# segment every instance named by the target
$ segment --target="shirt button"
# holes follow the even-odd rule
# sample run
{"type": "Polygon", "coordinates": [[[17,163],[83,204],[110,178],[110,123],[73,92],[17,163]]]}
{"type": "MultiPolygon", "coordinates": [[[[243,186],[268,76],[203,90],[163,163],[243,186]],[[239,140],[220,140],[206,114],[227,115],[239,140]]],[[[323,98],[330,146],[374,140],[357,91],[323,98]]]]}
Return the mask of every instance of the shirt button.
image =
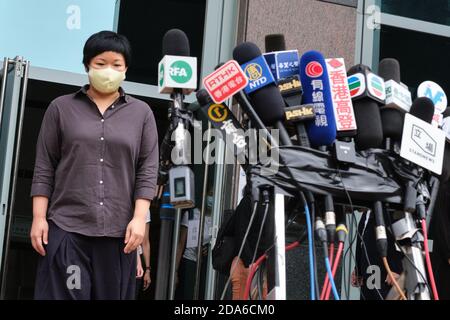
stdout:
{"type": "Polygon", "coordinates": [[[102,137],[99,139],[103,141],[104,139],[104,137],[102,137]]]}
{"type": "Polygon", "coordinates": [[[99,181],[100,184],[103,184],[103,181],[99,181]]]}
{"type": "Polygon", "coordinates": [[[101,122],[104,122],[106,120],[102,119],[101,118],[101,122]]]}
{"type": "Polygon", "coordinates": [[[103,162],[105,160],[102,158],[101,157],[100,162],[103,162]]]}
{"type": "Polygon", "coordinates": [[[100,202],[100,205],[103,206],[103,202],[100,202]]]}
{"type": "Polygon", "coordinates": [[[114,109],[114,107],[116,106],[112,105],[111,108],[114,109]]]}

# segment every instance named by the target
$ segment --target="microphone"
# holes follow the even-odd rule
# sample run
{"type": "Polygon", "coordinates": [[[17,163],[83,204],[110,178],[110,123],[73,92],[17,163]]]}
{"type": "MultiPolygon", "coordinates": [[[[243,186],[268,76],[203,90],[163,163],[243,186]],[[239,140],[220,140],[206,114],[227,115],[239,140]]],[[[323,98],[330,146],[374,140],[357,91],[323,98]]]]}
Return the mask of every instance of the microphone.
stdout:
{"type": "Polygon", "coordinates": [[[233,57],[240,65],[249,79],[249,83],[245,90],[256,112],[261,119],[264,125],[271,126],[275,126],[279,131],[281,143],[285,145],[292,145],[290,138],[282,122],[285,118],[284,109],[285,103],[276,85],[272,74],[259,48],[254,43],[248,42],[244,42],[233,49],[233,57]]]}
{"type": "MultiPolygon", "coordinates": [[[[334,115],[336,120],[337,134],[337,138],[350,138],[355,136],[357,129],[353,106],[350,93],[346,72],[345,62],[343,58],[333,58],[329,59],[326,59],[326,62],[332,97],[334,115]]],[[[344,139],[348,141],[349,139],[344,139]]]]}
{"type": "Polygon", "coordinates": [[[283,34],[271,34],[265,36],[265,46],[266,52],[285,51],[286,47],[285,38],[283,34]]]}
{"type": "Polygon", "coordinates": [[[363,150],[371,148],[376,148],[380,147],[383,141],[383,133],[379,104],[384,103],[385,92],[384,87],[384,82],[382,78],[372,73],[369,67],[361,64],[359,64],[350,68],[347,73],[348,77],[348,81],[352,98],[355,116],[358,129],[354,139],[358,150],[363,150]]]}
{"type": "MultiPolygon", "coordinates": [[[[411,107],[410,112],[405,118],[405,122],[404,126],[405,130],[406,123],[411,121],[415,118],[419,119],[431,125],[431,121],[433,120],[434,110],[434,106],[433,101],[425,97],[421,97],[414,100],[411,107]],[[412,119],[409,117],[411,116],[415,117],[412,119]]],[[[417,191],[416,187],[413,186],[412,182],[408,182],[405,187],[404,208],[406,212],[414,212],[416,209],[417,191]]],[[[404,146],[411,138],[409,133],[404,137],[402,133],[402,146],[400,154],[401,157],[409,161],[416,163],[415,161],[411,161],[408,156],[404,154],[404,150],[409,149],[404,146]]],[[[433,146],[434,154],[437,147],[433,146]]],[[[428,128],[421,128],[421,130],[425,130],[428,128]]],[[[422,134],[419,134],[419,140],[422,134]]],[[[412,166],[416,168],[416,165],[412,166]]]]}
{"type": "Polygon", "coordinates": [[[196,89],[197,83],[197,58],[193,57],[190,57],[190,49],[188,37],[186,35],[182,30],[176,29],[171,29],[164,35],[163,40],[162,51],[163,57],[158,66],[158,87],[159,93],[171,94],[175,93],[179,94],[180,93],[187,95],[191,93],[196,89]]]}
{"type": "Polygon", "coordinates": [[[271,69],[280,91],[286,103],[285,113],[286,121],[294,125],[297,132],[298,144],[305,147],[310,147],[310,145],[304,122],[315,118],[314,109],[312,105],[302,105],[302,92],[299,74],[299,59],[298,50],[286,50],[285,40],[282,34],[266,35],[266,52],[264,57],[271,69]]]}
{"type": "MultiPolygon", "coordinates": [[[[334,116],[334,111],[327,68],[323,55],[317,51],[308,51],[300,58],[300,77],[303,89],[303,103],[313,104],[315,115],[315,120],[306,123],[309,139],[312,145],[316,147],[332,145],[336,138],[336,124],[334,116]]],[[[325,203],[327,239],[332,243],[334,243],[336,222],[335,216],[333,199],[331,195],[326,195],[324,199],[325,203]]],[[[346,78],[344,72],[344,79],[346,78]]]]}
{"type": "Polygon", "coordinates": [[[387,257],[388,252],[388,248],[387,233],[386,231],[382,205],[381,201],[375,201],[373,211],[375,219],[375,225],[376,243],[378,254],[383,258],[387,257]]]}
{"type": "Polygon", "coordinates": [[[426,97],[420,97],[415,99],[412,105],[410,110],[410,114],[426,122],[431,124],[435,111],[435,107],[433,101],[426,97]]]}
{"type": "Polygon", "coordinates": [[[302,94],[299,76],[299,57],[298,50],[286,50],[284,38],[283,34],[277,34],[275,35],[270,35],[266,36],[266,53],[263,55],[272,72],[274,78],[277,83],[281,93],[286,102],[289,107],[297,106],[301,105],[301,94],[302,94]]]}
{"type": "Polygon", "coordinates": [[[244,130],[239,122],[225,103],[215,104],[208,92],[204,89],[199,89],[196,94],[198,105],[193,108],[211,123],[213,128],[217,129],[221,132],[228,147],[230,147],[236,156],[241,164],[247,164],[245,157],[246,156],[245,149],[247,146],[244,130]],[[241,155],[245,158],[243,159],[238,159],[241,155]]]}
{"type": "Polygon", "coordinates": [[[436,83],[432,81],[424,81],[418,86],[417,93],[417,97],[427,97],[433,101],[435,108],[435,112],[433,124],[434,126],[439,127],[441,124],[443,116],[442,113],[446,111],[447,105],[447,97],[443,89],[436,83]]]}
{"type": "Polygon", "coordinates": [[[410,91],[404,91],[404,87],[400,85],[400,65],[397,59],[390,58],[385,58],[379,62],[379,75],[385,79],[386,91],[386,105],[380,108],[380,112],[382,124],[383,134],[386,141],[386,148],[398,151],[400,142],[402,137],[405,112],[409,112],[412,104],[410,91]]]}
{"type": "Polygon", "coordinates": [[[411,94],[407,87],[400,82],[400,65],[397,59],[390,58],[385,58],[380,61],[379,66],[379,71],[378,73],[380,77],[384,78],[385,82],[386,97],[385,106],[381,109],[388,108],[394,108],[400,111],[405,112],[409,112],[412,103],[411,94]]]}
{"type": "Polygon", "coordinates": [[[189,94],[196,88],[197,78],[197,71],[196,58],[189,57],[190,53],[189,39],[184,32],[178,29],[171,29],[163,37],[162,51],[163,57],[159,65],[159,79],[158,84],[160,93],[169,93],[173,101],[172,109],[170,115],[172,124],[174,123],[175,146],[172,150],[172,163],[178,166],[169,169],[170,199],[175,208],[191,208],[195,206],[194,195],[194,176],[192,171],[188,166],[189,161],[187,152],[190,151],[186,133],[189,123],[185,119],[188,112],[185,108],[184,103],[184,94],[189,94]]]}
{"type": "Polygon", "coordinates": [[[314,105],[315,120],[306,124],[308,135],[311,145],[315,147],[331,145],[336,138],[336,124],[334,114],[329,82],[325,60],[322,54],[317,51],[308,51],[301,56],[300,63],[300,77],[303,90],[303,103],[314,105]]]}

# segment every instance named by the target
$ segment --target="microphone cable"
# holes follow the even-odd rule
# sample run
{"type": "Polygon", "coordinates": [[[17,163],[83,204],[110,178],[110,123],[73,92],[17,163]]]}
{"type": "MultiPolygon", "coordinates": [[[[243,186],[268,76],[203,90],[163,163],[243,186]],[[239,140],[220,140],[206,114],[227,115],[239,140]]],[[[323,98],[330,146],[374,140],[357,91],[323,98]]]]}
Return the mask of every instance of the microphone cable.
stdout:
{"type": "MultiPolygon", "coordinates": [[[[332,271],[332,274],[333,278],[335,277],[337,269],[339,265],[340,260],[343,250],[344,242],[340,242],[338,246],[338,248],[332,271]]],[[[330,295],[331,291],[331,287],[332,286],[328,285],[324,298],[324,300],[329,300],[330,295]]],[[[328,284],[330,283],[328,282],[327,282],[328,284]]]]}
{"type": "MultiPolygon", "coordinates": [[[[306,229],[299,238],[298,240],[293,242],[293,243],[286,245],[286,249],[285,247],[286,252],[290,251],[298,246],[307,239],[308,232],[306,229]]],[[[255,271],[253,274],[254,275],[259,267],[268,257],[267,252],[272,249],[275,245],[277,243],[273,242],[268,248],[264,254],[256,260],[256,261],[252,267],[252,264],[250,267],[251,269],[254,265],[255,271]]],[[[253,279],[248,280],[250,279],[247,278],[247,282],[250,281],[248,287],[248,294],[250,291],[250,287],[253,280],[253,279]]],[[[292,224],[295,217],[288,223],[289,224],[285,227],[287,228],[292,224]]],[[[248,300],[248,296],[247,294],[247,298],[248,300]]]]}
{"type": "MultiPolygon", "coordinates": [[[[314,235],[313,234],[312,239],[313,256],[314,276],[315,295],[316,299],[320,299],[320,289],[318,279],[317,263],[315,239],[314,235]]],[[[315,221],[316,213],[315,199],[314,198],[313,193],[308,191],[306,194],[307,199],[310,203],[311,221],[315,221]]]]}
{"type": "Polygon", "coordinates": [[[433,294],[434,300],[439,300],[439,297],[436,285],[433,271],[429,252],[428,241],[428,235],[426,221],[425,219],[422,219],[421,222],[422,229],[424,237],[424,247],[426,262],[427,267],[430,280],[430,282],[433,294]]]}
{"type": "MultiPolygon", "coordinates": [[[[349,246],[344,253],[344,260],[350,250],[351,258],[356,262],[356,258],[353,252],[353,248],[352,247],[354,242],[358,237],[361,241],[361,242],[366,260],[369,265],[372,265],[369,258],[367,249],[363,238],[358,229],[357,219],[355,214],[352,200],[350,195],[344,183],[339,167],[336,170],[345,193],[349,202],[350,206],[352,220],[350,224],[349,231],[350,235],[353,231],[353,229],[356,225],[356,230],[355,234],[350,243],[349,246]]],[[[378,288],[375,287],[376,292],[381,300],[384,300],[384,298],[381,294],[378,288]]],[[[346,294],[348,298],[349,295],[349,288],[347,285],[347,289],[346,294]]],[[[355,262],[355,267],[359,276],[358,269],[355,262]]],[[[361,294],[364,298],[362,291],[360,290],[361,294]]],[[[345,269],[345,262],[344,267],[345,269]]],[[[348,271],[352,272],[351,270],[348,271]]]]}
{"type": "Polygon", "coordinates": [[[395,288],[401,299],[402,300],[407,300],[407,299],[403,291],[399,285],[393,274],[393,273],[390,268],[389,264],[386,257],[382,257],[382,259],[383,263],[388,275],[392,282],[395,288]]]}
{"type": "MultiPolygon", "coordinates": [[[[411,259],[412,258],[409,258],[407,254],[401,245],[395,237],[389,227],[388,229],[387,229],[393,238],[397,246],[400,250],[405,258],[406,258],[409,264],[415,269],[422,279],[427,287],[430,293],[432,293],[433,292],[426,278],[411,259]]],[[[392,221],[390,215],[387,215],[388,224],[392,226],[392,221]]]]}
{"type": "MultiPolygon", "coordinates": [[[[305,204],[305,207],[304,207],[307,225],[308,235],[308,248],[309,256],[310,278],[310,292],[311,300],[316,300],[315,291],[315,278],[314,257],[314,251],[312,239],[313,237],[312,225],[311,221],[311,217],[308,206],[309,205],[305,204]]],[[[306,203],[306,199],[305,198],[305,203],[306,203]]]]}
{"type": "Polygon", "coordinates": [[[329,278],[330,283],[333,293],[335,300],[340,300],[334,280],[328,256],[327,248],[325,246],[324,248],[324,253],[327,253],[327,255],[325,258],[325,263],[327,271],[329,278]]]}
{"type": "Polygon", "coordinates": [[[340,300],[334,280],[328,255],[327,240],[327,233],[324,222],[323,221],[321,217],[317,217],[315,221],[315,232],[318,239],[321,242],[324,255],[326,269],[335,300],[340,300]]]}
{"type": "MultiPolygon", "coordinates": [[[[332,273],[333,277],[335,277],[337,269],[339,265],[342,254],[345,241],[348,231],[345,225],[346,224],[341,223],[336,227],[336,231],[338,238],[339,243],[335,258],[333,262],[329,262],[333,265],[332,269],[332,273]]],[[[323,296],[320,300],[329,300],[330,295],[331,291],[331,287],[329,285],[329,279],[327,274],[325,281],[325,284],[323,288],[323,293],[322,291],[323,296]]]]}
{"type": "MultiPolygon", "coordinates": [[[[243,299],[247,301],[250,297],[250,292],[251,284],[256,273],[260,266],[268,257],[267,251],[257,259],[254,264],[251,265],[250,268],[249,274],[247,278],[243,299]]],[[[286,245],[285,250],[287,252],[295,248],[300,246],[301,240],[298,240],[290,244],[286,245]]],[[[267,250],[270,250],[272,246],[267,250]]]]}
{"type": "MultiPolygon", "coordinates": [[[[255,261],[259,245],[264,227],[267,216],[269,209],[269,201],[270,201],[268,192],[269,191],[265,190],[263,192],[263,196],[264,212],[262,221],[255,247],[254,251],[250,265],[251,270],[253,269],[253,265],[255,261]]],[[[250,272],[248,277],[247,278],[247,282],[249,278],[250,278],[250,272]]],[[[253,278],[254,272],[251,276],[253,278]]]]}
{"type": "Polygon", "coordinates": [[[407,299],[403,291],[400,287],[391,270],[387,259],[388,253],[388,241],[385,224],[384,218],[384,214],[383,205],[381,201],[376,201],[374,204],[373,213],[375,221],[375,229],[376,245],[378,253],[382,260],[386,271],[392,283],[392,284],[402,300],[407,300],[407,299]]]}
{"type": "Polygon", "coordinates": [[[329,249],[330,264],[333,265],[334,261],[334,251],[335,249],[333,241],[331,244],[330,242],[329,249]]]}
{"type": "MultiPolygon", "coordinates": [[[[325,294],[327,291],[329,283],[329,279],[328,274],[326,274],[322,288],[322,291],[320,295],[320,300],[324,300],[325,296],[325,294]]],[[[334,249],[334,243],[330,243],[329,251],[330,263],[333,267],[334,249]]],[[[333,275],[334,277],[334,274],[333,275]]]]}

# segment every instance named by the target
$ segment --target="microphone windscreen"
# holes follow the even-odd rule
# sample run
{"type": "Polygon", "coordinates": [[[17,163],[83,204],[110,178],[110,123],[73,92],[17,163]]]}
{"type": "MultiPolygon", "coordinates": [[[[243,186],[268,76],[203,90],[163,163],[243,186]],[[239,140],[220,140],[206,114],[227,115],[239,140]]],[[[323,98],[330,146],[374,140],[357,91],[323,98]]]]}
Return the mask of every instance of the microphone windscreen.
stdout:
{"type": "Polygon", "coordinates": [[[402,137],[404,120],[405,116],[405,113],[397,109],[393,108],[384,108],[380,110],[382,126],[382,130],[384,138],[390,138],[396,141],[400,141],[402,137]]]}
{"type": "Polygon", "coordinates": [[[182,30],[176,29],[172,29],[167,31],[163,38],[162,47],[162,56],[168,55],[179,56],[190,56],[190,51],[189,40],[186,34],[182,30]]]}
{"type": "Polygon", "coordinates": [[[355,137],[355,141],[357,150],[363,150],[371,148],[376,148],[380,147],[383,141],[383,131],[379,107],[375,101],[368,99],[361,99],[354,102],[354,110],[357,127],[357,133],[355,137]]]}
{"type": "Polygon", "coordinates": [[[283,121],[285,117],[284,106],[285,108],[285,103],[278,88],[274,85],[270,85],[261,89],[249,94],[250,101],[256,112],[261,119],[264,124],[270,126],[274,124],[279,121],[283,121]]]}
{"type": "Polygon", "coordinates": [[[196,96],[198,103],[202,106],[208,105],[212,103],[213,102],[211,97],[208,92],[204,89],[199,89],[196,94],[196,96]]]}
{"type": "Polygon", "coordinates": [[[435,109],[434,104],[432,100],[426,97],[419,97],[414,100],[410,110],[410,114],[428,123],[431,123],[435,112],[435,109]]]}
{"type": "Polygon", "coordinates": [[[400,83],[400,66],[399,61],[393,58],[385,58],[380,61],[378,69],[378,75],[384,79],[386,81],[390,80],[394,80],[395,82],[400,83]]]}
{"type": "Polygon", "coordinates": [[[286,46],[285,39],[283,34],[269,34],[271,35],[266,35],[265,40],[265,48],[266,52],[282,51],[286,51],[286,46]]]}
{"type": "Polygon", "coordinates": [[[311,145],[316,146],[324,146],[332,144],[336,138],[336,123],[334,115],[334,110],[328,74],[324,57],[319,51],[308,51],[301,56],[300,61],[300,76],[303,92],[303,104],[313,104],[315,112],[315,120],[306,123],[308,135],[311,145]]]}
{"type": "Polygon", "coordinates": [[[225,63],[226,62],[220,62],[215,68],[214,70],[216,70],[223,66],[225,63]]]}
{"type": "MultiPolygon", "coordinates": [[[[377,102],[376,102],[370,98],[364,97],[353,101],[353,105],[357,126],[357,130],[355,138],[356,150],[363,150],[371,148],[378,148],[381,146],[383,139],[383,131],[380,112],[377,102]]],[[[360,73],[365,75],[372,71],[369,66],[358,64],[351,67],[347,72],[348,76],[360,73]]],[[[366,89],[367,91],[367,84],[366,89]]]]}
{"type": "MultiPolygon", "coordinates": [[[[270,84],[248,94],[250,102],[258,115],[266,126],[270,126],[279,121],[283,121],[285,118],[284,108],[285,106],[285,102],[277,86],[270,84]]],[[[246,63],[262,55],[261,51],[257,45],[251,42],[245,42],[235,47],[233,51],[233,58],[241,65],[246,63]]]]}
{"type": "Polygon", "coordinates": [[[367,66],[363,64],[358,64],[349,68],[347,72],[348,76],[358,73],[365,73],[371,71],[370,67],[367,66]]]}
{"type": "Polygon", "coordinates": [[[257,45],[251,42],[245,42],[235,47],[233,51],[233,59],[235,60],[241,65],[262,55],[262,54],[260,50],[257,45]]]}

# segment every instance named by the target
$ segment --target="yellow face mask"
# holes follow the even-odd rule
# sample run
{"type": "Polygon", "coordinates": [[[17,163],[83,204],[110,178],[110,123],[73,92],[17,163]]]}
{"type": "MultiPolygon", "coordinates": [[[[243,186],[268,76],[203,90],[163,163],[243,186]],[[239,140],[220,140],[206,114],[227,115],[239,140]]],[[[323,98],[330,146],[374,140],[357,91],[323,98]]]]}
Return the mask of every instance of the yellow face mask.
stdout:
{"type": "Polygon", "coordinates": [[[102,69],[95,69],[91,67],[88,73],[90,84],[98,91],[102,93],[112,93],[118,90],[122,82],[125,78],[125,71],[121,72],[113,69],[110,67],[102,69]]]}

